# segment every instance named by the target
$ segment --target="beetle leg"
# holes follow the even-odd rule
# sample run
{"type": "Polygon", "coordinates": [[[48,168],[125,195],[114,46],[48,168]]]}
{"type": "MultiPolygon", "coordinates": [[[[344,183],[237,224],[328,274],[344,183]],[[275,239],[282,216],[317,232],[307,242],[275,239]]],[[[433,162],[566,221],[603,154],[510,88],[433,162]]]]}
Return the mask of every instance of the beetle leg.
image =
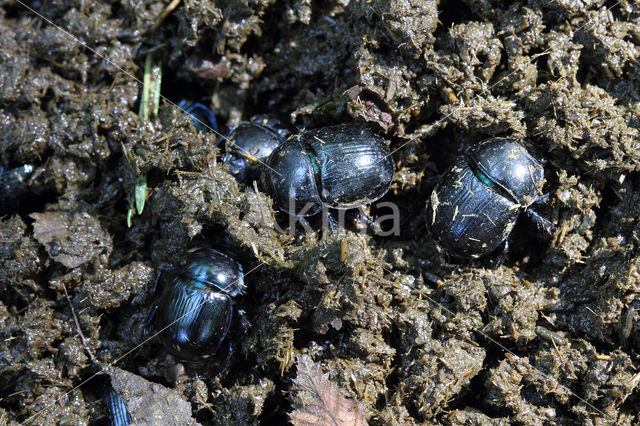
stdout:
{"type": "Polygon", "coordinates": [[[526,209],[525,212],[529,218],[533,221],[539,231],[539,232],[543,234],[545,238],[550,238],[552,234],[552,227],[553,225],[551,221],[538,214],[537,212],[531,209],[526,209]]]}
{"type": "Polygon", "coordinates": [[[326,209],[326,217],[331,233],[331,234],[336,235],[334,234],[339,234],[339,228],[338,224],[332,214],[329,210],[330,209],[326,209]]]}
{"type": "Polygon", "coordinates": [[[146,322],[144,329],[144,334],[145,336],[149,333],[150,329],[149,330],[149,325],[153,324],[154,319],[158,309],[158,305],[159,299],[157,299],[153,302],[152,306],[147,315],[146,322]]]}
{"type": "Polygon", "coordinates": [[[247,335],[251,325],[246,316],[246,315],[245,311],[241,310],[236,310],[238,317],[238,321],[240,322],[241,336],[243,338],[247,335]]]}
{"type": "Polygon", "coordinates": [[[173,273],[176,269],[172,266],[163,264],[158,266],[156,276],[153,283],[151,290],[151,294],[156,296],[157,299],[160,296],[157,294],[158,288],[158,283],[159,283],[163,273],[169,274],[173,273]]]}
{"type": "Polygon", "coordinates": [[[357,208],[359,221],[366,227],[367,226],[371,228],[377,233],[379,229],[379,226],[376,220],[370,216],[369,215],[365,209],[365,206],[361,206],[357,208]],[[375,225],[378,225],[377,227],[378,229],[376,229],[375,225]]]}
{"type": "Polygon", "coordinates": [[[494,255],[489,257],[488,262],[490,268],[496,268],[500,266],[504,262],[507,260],[509,253],[509,241],[507,238],[503,243],[494,250],[494,255]]]}
{"type": "Polygon", "coordinates": [[[535,199],[535,201],[531,204],[544,204],[548,202],[551,194],[550,192],[549,192],[545,194],[535,199]]]}
{"type": "Polygon", "coordinates": [[[217,373],[216,376],[227,369],[229,368],[232,352],[232,347],[231,342],[227,342],[227,353],[223,362],[222,367],[220,373],[217,373]]]}
{"type": "Polygon", "coordinates": [[[217,377],[223,375],[224,372],[228,370],[231,364],[232,346],[230,341],[226,341],[227,345],[227,352],[224,358],[218,364],[218,356],[216,353],[216,368],[210,371],[211,375],[202,375],[197,377],[202,380],[206,380],[212,377],[217,377]]]}

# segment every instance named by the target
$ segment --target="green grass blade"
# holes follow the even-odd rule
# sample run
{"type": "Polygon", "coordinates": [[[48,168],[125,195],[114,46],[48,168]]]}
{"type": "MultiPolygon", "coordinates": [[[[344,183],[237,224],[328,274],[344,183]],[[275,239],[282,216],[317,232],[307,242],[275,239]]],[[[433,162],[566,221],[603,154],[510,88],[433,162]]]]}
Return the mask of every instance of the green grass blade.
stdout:
{"type": "Polygon", "coordinates": [[[135,204],[138,215],[142,214],[146,200],[147,184],[147,178],[145,173],[141,175],[137,176],[134,194],[135,204]]]}
{"type": "MultiPolygon", "coordinates": [[[[139,108],[139,115],[144,122],[149,120],[153,121],[157,118],[159,109],[161,84],[162,78],[162,70],[161,61],[154,62],[151,52],[146,55],[145,61],[142,91],[139,108]]],[[[140,215],[143,212],[146,200],[147,186],[147,178],[146,174],[141,174],[136,177],[133,198],[132,196],[126,218],[127,227],[131,227],[133,217],[136,212],[140,215]]],[[[124,149],[125,154],[130,162],[129,153],[124,149]]]]}

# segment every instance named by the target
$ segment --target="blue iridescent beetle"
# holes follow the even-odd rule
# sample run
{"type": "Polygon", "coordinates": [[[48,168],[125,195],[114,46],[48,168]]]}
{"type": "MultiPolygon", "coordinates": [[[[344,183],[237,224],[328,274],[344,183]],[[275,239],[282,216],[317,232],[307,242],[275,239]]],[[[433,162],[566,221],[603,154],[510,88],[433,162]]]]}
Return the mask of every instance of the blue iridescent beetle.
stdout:
{"type": "Polygon", "coordinates": [[[212,130],[217,132],[218,128],[217,121],[213,112],[203,104],[184,99],[179,101],[177,105],[183,112],[192,118],[192,124],[197,131],[204,132],[212,130]]]}
{"type": "Polygon", "coordinates": [[[179,359],[190,360],[206,359],[215,354],[219,349],[229,330],[234,312],[233,299],[244,289],[244,275],[242,265],[228,255],[211,248],[198,250],[190,255],[185,266],[163,275],[161,281],[164,286],[162,293],[153,311],[153,315],[160,339],[167,351],[179,359]]]}
{"type": "Polygon", "coordinates": [[[261,177],[263,188],[272,194],[274,200],[280,209],[290,214],[298,216],[311,216],[317,214],[325,207],[342,210],[360,207],[374,202],[386,194],[391,185],[395,169],[394,161],[387,143],[378,135],[365,127],[353,124],[344,124],[309,130],[293,136],[273,151],[267,162],[268,166],[261,177]]]}

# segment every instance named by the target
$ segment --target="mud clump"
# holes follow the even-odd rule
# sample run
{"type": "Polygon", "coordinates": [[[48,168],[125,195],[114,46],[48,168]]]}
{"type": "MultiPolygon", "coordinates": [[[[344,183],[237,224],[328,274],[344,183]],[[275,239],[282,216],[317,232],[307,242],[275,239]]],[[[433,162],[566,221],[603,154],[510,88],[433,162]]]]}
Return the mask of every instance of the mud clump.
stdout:
{"type": "Polygon", "coordinates": [[[105,423],[108,417],[95,376],[108,374],[122,392],[134,420],[151,419],[165,396],[181,406],[171,421],[184,424],[233,424],[287,422],[291,411],[297,358],[310,357],[345,398],[357,401],[369,424],[460,423],[496,424],[587,423],[638,423],[640,382],[640,10],[634,2],[544,1],[337,1],[183,1],[160,23],[165,2],[119,0],[106,4],[68,0],[32,5],[39,14],[75,35],[86,48],[15,1],[0,4],[0,173],[28,164],[34,167],[14,195],[7,185],[1,186],[0,251],[0,424],[105,423]],[[341,233],[322,232],[320,219],[311,219],[312,233],[289,229],[288,219],[258,185],[237,183],[220,161],[221,135],[197,132],[174,105],[163,100],[155,122],[144,122],[137,116],[145,58],[150,51],[163,67],[162,95],[172,102],[188,97],[211,106],[221,124],[234,125],[257,114],[275,114],[297,130],[355,121],[365,123],[390,141],[396,169],[391,191],[380,201],[392,201],[400,208],[400,235],[384,238],[360,227],[355,214],[341,233]],[[425,205],[431,183],[468,147],[494,135],[520,139],[544,166],[548,199],[541,211],[555,223],[548,241],[523,219],[514,228],[508,259],[498,267],[452,259],[440,251],[426,230],[425,205]],[[185,261],[189,248],[210,244],[233,250],[245,267],[247,290],[233,305],[246,312],[249,330],[230,330],[231,351],[209,364],[181,363],[167,355],[146,322],[160,272],[185,261]],[[138,176],[147,175],[146,206],[127,228],[126,215],[138,176]]]}

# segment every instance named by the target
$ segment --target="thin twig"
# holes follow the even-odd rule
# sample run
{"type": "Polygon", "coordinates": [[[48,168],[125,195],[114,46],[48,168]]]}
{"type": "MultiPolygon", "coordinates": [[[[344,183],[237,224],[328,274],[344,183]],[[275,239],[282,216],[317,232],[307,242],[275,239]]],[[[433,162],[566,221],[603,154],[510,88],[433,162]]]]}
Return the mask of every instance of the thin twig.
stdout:
{"type": "Polygon", "coordinates": [[[157,20],[152,27],[151,30],[154,31],[159,28],[159,27],[170,14],[177,8],[181,1],[182,0],[173,0],[170,4],[166,6],[166,7],[160,15],[157,20]]]}
{"type": "Polygon", "coordinates": [[[62,283],[65,295],[70,307],[78,332],[83,344],[85,349],[89,355],[90,359],[96,364],[98,364],[98,361],[89,347],[86,339],[81,329],[79,321],[75,311],[73,307],[72,302],[68,294],[66,287],[64,283],[62,283]]]}

